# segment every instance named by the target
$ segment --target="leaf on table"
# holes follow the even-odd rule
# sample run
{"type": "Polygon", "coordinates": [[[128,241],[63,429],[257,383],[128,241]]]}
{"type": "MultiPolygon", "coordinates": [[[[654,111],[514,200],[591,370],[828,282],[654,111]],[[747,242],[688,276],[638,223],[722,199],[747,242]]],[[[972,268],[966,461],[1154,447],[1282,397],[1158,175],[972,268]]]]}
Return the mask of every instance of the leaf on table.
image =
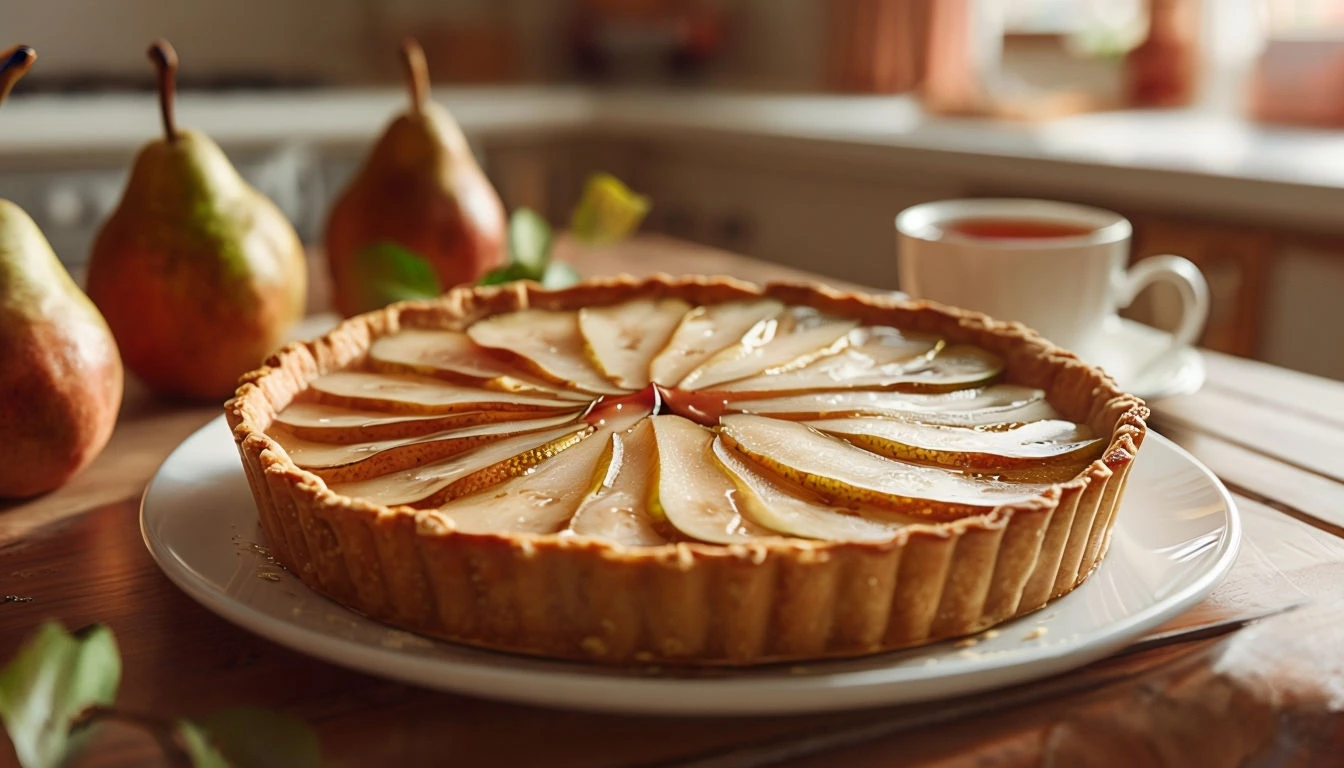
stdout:
{"type": "Polygon", "coordinates": [[[478,285],[487,286],[498,285],[518,280],[529,279],[536,279],[527,274],[526,269],[515,264],[510,264],[490,271],[478,281],[478,285]]]}
{"type": "Polygon", "coordinates": [[[355,270],[360,288],[362,310],[375,309],[397,301],[437,297],[443,292],[442,286],[433,268],[425,258],[391,241],[383,241],[364,248],[355,254],[355,270]]]}
{"type": "Polygon", "coordinates": [[[181,721],[178,725],[178,733],[196,768],[224,768],[229,765],[250,768],[319,768],[325,764],[321,756],[319,739],[305,723],[293,717],[264,709],[243,707],[221,710],[197,722],[181,721]]]}
{"type": "Polygon", "coordinates": [[[542,280],[549,262],[552,236],[551,228],[544,218],[530,208],[520,207],[511,214],[508,226],[508,244],[509,264],[507,268],[511,268],[521,275],[518,279],[542,280]]]}
{"type": "Polygon", "coordinates": [[[43,623],[16,655],[0,672],[0,717],[13,745],[20,764],[26,768],[47,768],[59,765],[80,740],[71,736],[71,727],[84,711],[95,705],[108,705],[113,701],[120,681],[121,665],[115,637],[105,625],[93,625],[70,634],[57,622],[43,623]]]}
{"type": "Polygon", "coordinates": [[[550,289],[558,289],[567,287],[580,281],[582,276],[577,269],[568,264],[560,262],[552,262],[547,268],[544,275],[540,281],[543,287],[550,289]]]}
{"type": "Polygon", "coordinates": [[[625,238],[636,230],[650,209],[650,200],[635,193],[617,178],[609,174],[602,173],[591,176],[587,181],[580,201],[573,212],[570,227],[572,235],[581,242],[592,244],[609,244],[625,238]]]}

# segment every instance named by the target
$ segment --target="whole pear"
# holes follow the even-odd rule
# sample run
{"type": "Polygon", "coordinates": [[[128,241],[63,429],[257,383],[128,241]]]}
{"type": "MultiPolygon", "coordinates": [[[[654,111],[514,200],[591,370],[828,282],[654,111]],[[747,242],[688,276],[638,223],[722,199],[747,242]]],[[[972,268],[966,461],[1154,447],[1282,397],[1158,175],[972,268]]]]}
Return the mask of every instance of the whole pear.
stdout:
{"type": "Polygon", "coordinates": [[[164,138],[150,142],[137,155],[120,204],[100,230],[91,252],[87,281],[89,294],[111,326],[127,366],[157,393],[195,400],[223,399],[234,391],[239,375],[254,368],[284,342],[287,331],[304,313],[307,274],[303,247],[292,226],[276,206],[242,179],[217,145],[199,132],[177,129],[172,109],[177,55],[165,41],[156,41],[148,52],[158,69],[164,138]]]}
{"type": "Polygon", "coordinates": [[[379,285],[367,276],[378,267],[359,261],[370,257],[370,247],[391,243],[428,261],[443,289],[474,281],[504,262],[506,217],[499,196],[475,160],[466,139],[450,114],[427,98],[428,83],[423,52],[413,40],[402,45],[411,96],[411,109],[390,122],[357,174],[332,207],[326,227],[325,242],[337,310],[348,316],[380,307],[396,298],[380,291],[379,285]]]}
{"type": "MultiPolygon", "coordinates": [[[[106,322],[61,264],[37,225],[18,205],[0,199],[0,497],[27,497],[58,488],[93,460],[105,446],[113,430],[122,398],[123,370],[117,347],[106,322]]],[[[36,56],[30,48],[20,47],[7,54],[0,68],[0,102],[36,56]]]]}

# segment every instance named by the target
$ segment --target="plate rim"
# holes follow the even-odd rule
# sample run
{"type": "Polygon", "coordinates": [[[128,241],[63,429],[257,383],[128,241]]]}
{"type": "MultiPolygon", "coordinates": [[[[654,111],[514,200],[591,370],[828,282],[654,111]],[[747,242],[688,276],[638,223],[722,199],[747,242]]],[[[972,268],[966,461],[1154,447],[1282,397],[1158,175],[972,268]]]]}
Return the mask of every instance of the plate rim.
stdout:
{"type": "MultiPolygon", "coordinates": [[[[1077,644],[1043,646],[1027,659],[1013,658],[910,680],[887,680],[858,684],[857,680],[883,671],[879,668],[844,670],[828,674],[735,678],[729,673],[716,678],[620,677],[591,674],[580,663],[521,656],[521,662],[557,665],[556,669],[523,669],[474,663],[469,659],[437,659],[413,656],[395,649],[316,631],[285,620],[219,590],[192,565],[182,560],[166,542],[160,552],[149,528],[147,505],[164,478],[164,472],[189,442],[211,429],[228,429],[221,414],[184,439],[160,464],[140,498],[139,521],[142,539],[156,565],[170,581],[201,606],[238,627],[288,649],[351,670],[430,689],[530,705],[595,712],[665,716],[710,715],[778,715],[850,710],[952,698],[1044,678],[1100,660],[1202,600],[1230,571],[1240,548],[1242,529],[1239,512],[1232,494],[1210,469],[1182,447],[1152,430],[1147,435],[1199,473],[1222,501],[1224,526],[1217,545],[1220,550],[1199,575],[1183,588],[1106,626],[1106,636],[1077,644]],[[957,687],[942,695],[893,696],[892,688],[938,680],[958,682],[976,678],[984,684],[957,687]],[[542,675],[551,684],[535,691],[517,685],[542,675]],[[831,694],[804,704],[791,697],[821,691],[831,694]],[[615,687],[629,689],[619,700],[605,700],[615,687]],[[683,700],[691,690],[705,698],[695,701],[683,700]],[[441,677],[449,671],[455,679],[449,683],[441,677]]],[[[298,583],[309,597],[358,619],[375,622],[298,583]]],[[[427,637],[432,642],[507,659],[513,655],[427,637]]],[[[839,659],[779,665],[781,669],[846,661],[839,659]]],[[[1042,611],[1076,595],[1077,591],[1048,602],[1042,611]]]]}

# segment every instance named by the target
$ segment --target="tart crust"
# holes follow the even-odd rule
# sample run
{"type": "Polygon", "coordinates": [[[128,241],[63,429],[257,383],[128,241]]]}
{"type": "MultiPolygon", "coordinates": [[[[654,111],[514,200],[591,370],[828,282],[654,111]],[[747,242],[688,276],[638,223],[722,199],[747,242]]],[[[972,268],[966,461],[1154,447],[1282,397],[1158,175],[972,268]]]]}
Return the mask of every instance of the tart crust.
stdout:
{"type": "Polygon", "coordinates": [[[225,410],[258,506],[260,521],[275,557],[312,589],[381,622],[453,641],[503,651],[614,664],[740,665],[862,655],[967,635],[1040,608],[1084,582],[1105,555],[1125,480],[1145,433],[1146,407],[1103,374],[1019,324],[994,321],[982,315],[925,302],[910,302],[798,284],[756,286],[727,278],[673,278],[661,275],[642,280],[626,277],[590,280],[563,291],[546,291],[533,284],[456,289],[435,300],[403,303],[347,320],[319,340],[290,344],[245,377],[225,410]],[[363,360],[373,340],[402,328],[462,329],[484,316],[532,307],[562,309],[614,303],[638,296],[675,296],[697,304],[764,295],[871,323],[932,333],[996,353],[1006,361],[1005,380],[1042,389],[1057,412],[1110,437],[1105,453],[1078,475],[1025,503],[1000,506],[984,515],[903,527],[892,540],[873,543],[777,539],[740,545],[679,543],[637,548],[590,538],[531,534],[468,534],[454,530],[432,511],[380,506],[331,492],[320,478],[298,467],[267,431],[279,413],[316,377],[363,360]]]}

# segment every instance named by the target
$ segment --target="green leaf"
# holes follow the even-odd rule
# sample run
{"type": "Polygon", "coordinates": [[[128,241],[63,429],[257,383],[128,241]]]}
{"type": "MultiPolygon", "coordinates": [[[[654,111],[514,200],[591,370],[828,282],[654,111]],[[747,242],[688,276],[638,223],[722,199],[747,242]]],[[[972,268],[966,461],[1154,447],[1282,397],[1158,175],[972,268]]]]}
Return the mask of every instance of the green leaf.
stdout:
{"type": "Polygon", "coordinates": [[[533,279],[527,274],[525,269],[514,263],[503,267],[496,268],[485,275],[478,281],[478,285],[486,286],[497,285],[518,280],[533,279]]]}
{"type": "Polygon", "coordinates": [[[354,266],[359,286],[359,312],[369,311],[397,301],[435,297],[444,292],[432,265],[423,257],[391,241],[381,241],[356,252],[354,266]]]}
{"type": "Polygon", "coordinates": [[[248,768],[320,768],[326,764],[321,757],[319,740],[307,725],[294,717],[259,708],[234,708],[217,712],[197,723],[183,721],[178,724],[178,732],[190,755],[196,768],[223,768],[227,766],[244,766],[248,768]]]}
{"type": "Polygon", "coordinates": [[[45,622],[0,672],[0,718],[13,744],[20,764],[26,768],[48,768],[59,765],[76,744],[70,735],[71,726],[90,706],[111,704],[120,681],[121,665],[115,638],[106,626],[94,625],[71,634],[57,622],[45,622]]]}
{"type": "Polygon", "coordinates": [[[541,282],[542,286],[549,289],[558,289],[568,287],[580,281],[583,276],[572,266],[562,262],[552,262],[547,268],[541,282]]]}
{"type": "Polygon", "coordinates": [[[625,238],[636,230],[648,212],[650,205],[649,199],[636,194],[617,178],[609,174],[595,174],[587,180],[580,202],[573,211],[570,227],[572,235],[581,242],[592,244],[609,244],[625,238]]]}
{"type": "Polygon", "coordinates": [[[521,279],[540,280],[544,274],[549,261],[552,236],[551,228],[544,218],[529,208],[520,207],[511,214],[508,226],[508,239],[509,267],[516,267],[521,273],[521,279]]]}

